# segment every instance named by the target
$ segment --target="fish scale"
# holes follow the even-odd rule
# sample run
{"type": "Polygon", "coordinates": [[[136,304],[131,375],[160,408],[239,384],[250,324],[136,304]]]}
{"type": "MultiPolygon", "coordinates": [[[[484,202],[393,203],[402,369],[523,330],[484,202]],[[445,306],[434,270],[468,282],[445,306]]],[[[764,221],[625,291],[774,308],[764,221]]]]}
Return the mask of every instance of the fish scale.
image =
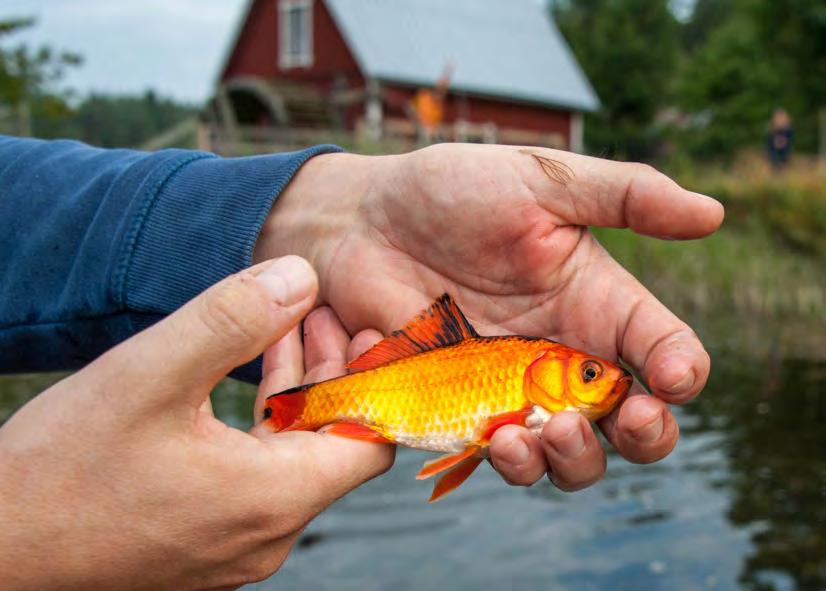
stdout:
{"type": "Polygon", "coordinates": [[[329,424],[329,434],[376,442],[390,442],[425,450],[449,452],[440,458],[425,463],[417,478],[425,478],[444,472],[435,485],[431,502],[459,486],[483,460],[495,430],[511,423],[538,432],[552,414],[569,408],[593,419],[603,415],[629,390],[630,374],[609,361],[599,359],[546,339],[518,336],[480,337],[446,293],[402,329],[394,332],[347,366],[361,371],[316,384],[300,386],[268,397],[263,418],[274,431],[313,430],[329,424]]]}
{"type": "Polygon", "coordinates": [[[368,370],[320,384],[307,393],[302,421],[319,427],[338,420],[355,418],[377,428],[392,441],[402,437],[408,445],[435,451],[447,451],[444,446],[432,447],[426,443],[440,437],[465,443],[472,441],[483,418],[525,407],[528,403],[523,392],[524,371],[545,346],[539,341],[526,341],[519,337],[481,337],[392,362],[377,370],[368,370]]]}

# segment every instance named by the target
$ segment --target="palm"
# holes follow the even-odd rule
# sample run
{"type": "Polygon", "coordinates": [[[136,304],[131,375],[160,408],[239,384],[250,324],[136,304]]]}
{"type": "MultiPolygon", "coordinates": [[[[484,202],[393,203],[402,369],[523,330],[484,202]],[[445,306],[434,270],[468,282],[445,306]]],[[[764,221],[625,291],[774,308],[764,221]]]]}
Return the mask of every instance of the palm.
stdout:
{"type": "Polygon", "coordinates": [[[330,272],[330,301],[351,330],[373,325],[387,331],[402,325],[411,315],[428,304],[433,297],[445,291],[451,293],[482,334],[513,333],[553,337],[605,356],[616,356],[616,330],[625,308],[607,307],[605,283],[613,279],[619,270],[586,229],[544,204],[523,179],[529,178],[563,192],[565,188],[544,177],[532,159],[519,157],[515,162],[521,169],[502,162],[501,155],[481,150],[470,160],[466,154],[443,150],[446,154],[420,152],[402,180],[403,192],[373,195],[366,209],[369,216],[342,241],[330,272]],[[573,272],[587,267],[588,273],[573,272]],[[455,178],[467,179],[456,185],[455,178]]]}

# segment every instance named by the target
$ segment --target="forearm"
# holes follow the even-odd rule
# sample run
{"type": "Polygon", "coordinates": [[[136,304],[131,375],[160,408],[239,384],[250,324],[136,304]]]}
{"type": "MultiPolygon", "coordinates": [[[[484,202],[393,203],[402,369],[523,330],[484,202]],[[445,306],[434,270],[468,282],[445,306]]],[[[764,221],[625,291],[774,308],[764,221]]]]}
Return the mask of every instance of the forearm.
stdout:
{"type": "Polygon", "coordinates": [[[99,150],[74,142],[48,142],[0,137],[0,253],[0,372],[37,371],[76,368],[172,311],[210,285],[251,263],[254,244],[273,203],[303,163],[315,154],[337,150],[328,145],[297,153],[225,160],[208,153],[174,150],[151,154],[124,150],[99,150]]]}

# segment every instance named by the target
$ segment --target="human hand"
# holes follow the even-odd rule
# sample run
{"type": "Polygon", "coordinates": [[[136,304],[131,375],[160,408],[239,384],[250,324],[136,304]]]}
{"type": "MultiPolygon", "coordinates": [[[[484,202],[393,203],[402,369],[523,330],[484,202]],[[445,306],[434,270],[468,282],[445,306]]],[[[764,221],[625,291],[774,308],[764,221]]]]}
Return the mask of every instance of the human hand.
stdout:
{"type": "MultiPolygon", "coordinates": [[[[351,334],[370,326],[389,333],[443,292],[450,292],[482,335],[514,333],[549,337],[609,359],[622,358],[645,378],[654,396],[635,385],[629,397],[598,423],[609,441],[628,460],[645,464],[668,455],[678,439],[678,426],[666,403],[683,404],[698,394],[706,382],[711,361],[693,331],[668,310],[601,247],[586,226],[629,227],[637,233],[661,238],[686,239],[703,237],[718,229],[724,215],[720,203],[686,190],[646,165],[612,162],[554,150],[496,146],[442,144],[400,156],[370,157],[346,154],[319,155],[304,166],[277,203],[256,245],[257,258],[295,251],[309,258],[320,274],[321,301],[331,304],[351,334]]],[[[562,490],[576,490],[597,481],[605,471],[605,456],[587,420],[570,413],[559,413],[545,426],[541,442],[524,429],[510,426],[496,432],[491,449],[494,465],[511,484],[531,485],[547,471],[562,490]]]]}
{"type": "MultiPolygon", "coordinates": [[[[356,486],[386,470],[392,464],[392,447],[352,441],[311,432],[275,434],[254,429],[251,435],[227,426],[212,416],[208,393],[227,372],[270,348],[264,386],[280,389],[296,385],[304,370],[298,363],[283,371],[278,352],[295,355],[296,326],[316,300],[317,279],[307,263],[296,257],[287,257],[240,273],[218,284],[158,324],[107,352],[93,363],[33,399],[0,429],[0,580],[3,589],[227,589],[267,577],[280,566],[304,526],[324,508],[356,486]],[[281,345],[270,346],[289,333],[281,345]]],[[[325,348],[308,349],[309,377],[320,378],[343,367],[313,361],[311,353],[325,353],[325,348]]]]}

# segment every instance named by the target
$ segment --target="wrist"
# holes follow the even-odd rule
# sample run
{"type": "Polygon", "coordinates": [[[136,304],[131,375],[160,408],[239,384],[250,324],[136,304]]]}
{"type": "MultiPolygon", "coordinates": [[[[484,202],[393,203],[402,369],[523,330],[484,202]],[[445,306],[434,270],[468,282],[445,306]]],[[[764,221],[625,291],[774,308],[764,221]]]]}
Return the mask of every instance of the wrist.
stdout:
{"type": "Polygon", "coordinates": [[[379,171],[390,157],[357,155],[345,153],[330,153],[316,156],[304,164],[276,201],[259,235],[253,254],[253,263],[288,254],[296,254],[307,259],[317,271],[324,287],[324,277],[332,264],[337,247],[359,219],[359,209],[375,185],[375,180],[379,171]]]}

